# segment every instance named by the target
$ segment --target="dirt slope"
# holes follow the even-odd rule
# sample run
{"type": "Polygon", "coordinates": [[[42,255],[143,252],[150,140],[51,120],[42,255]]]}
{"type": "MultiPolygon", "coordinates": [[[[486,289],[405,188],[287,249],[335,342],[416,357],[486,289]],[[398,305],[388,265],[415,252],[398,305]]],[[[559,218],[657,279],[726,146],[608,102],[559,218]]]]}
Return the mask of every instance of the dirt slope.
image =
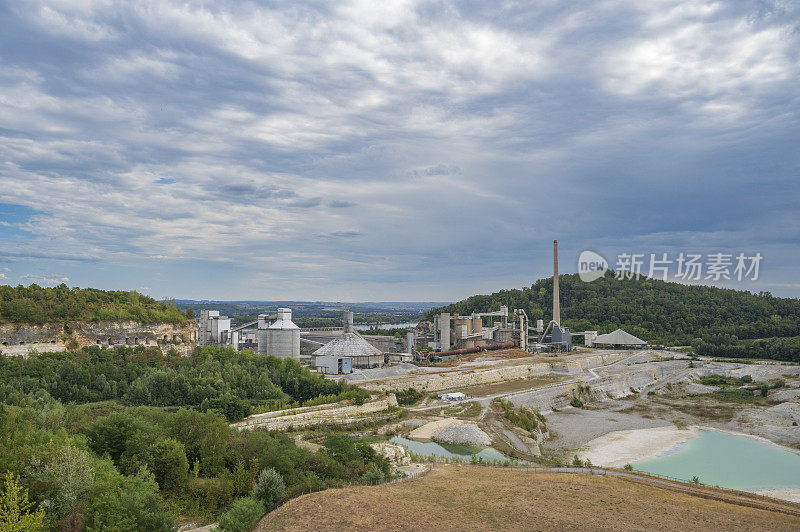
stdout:
{"type": "Polygon", "coordinates": [[[459,466],[438,466],[431,473],[418,479],[374,487],[361,486],[310,494],[291,501],[262,520],[257,530],[508,530],[597,530],[604,529],[647,530],[700,530],[745,529],[800,530],[800,517],[701,498],[621,479],[596,476],[509,470],[502,468],[459,466]]]}

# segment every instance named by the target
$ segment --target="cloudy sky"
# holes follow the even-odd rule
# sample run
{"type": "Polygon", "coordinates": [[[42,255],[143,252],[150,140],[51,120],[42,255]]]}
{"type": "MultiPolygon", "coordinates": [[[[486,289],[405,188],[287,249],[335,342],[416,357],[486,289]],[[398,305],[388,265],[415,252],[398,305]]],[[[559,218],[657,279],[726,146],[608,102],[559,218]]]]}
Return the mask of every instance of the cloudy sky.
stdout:
{"type": "Polygon", "coordinates": [[[485,2],[370,1],[328,2],[9,0],[0,5],[0,282],[141,290],[156,297],[235,299],[385,300],[446,300],[529,284],[552,270],[552,239],[559,238],[562,272],[576,272],[578,254],[587,248],[601,253],[613,267],[619,252],[762,254],[759,279],[716,284],[795,297],[800,295],[800,11],[794,0],[720,2],[657,0],[485,2]]]}

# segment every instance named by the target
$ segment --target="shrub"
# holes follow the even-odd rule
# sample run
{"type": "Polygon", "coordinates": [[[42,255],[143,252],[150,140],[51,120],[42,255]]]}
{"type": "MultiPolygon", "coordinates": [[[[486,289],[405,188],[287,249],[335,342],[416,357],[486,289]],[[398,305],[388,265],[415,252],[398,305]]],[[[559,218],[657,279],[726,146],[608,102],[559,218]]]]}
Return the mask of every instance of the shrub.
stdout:
{"type": "Polygon", "coordinates": [[[696,485],[699,485],[700,483],[699,477],[697,476],[693,476],[691,480],[692,483],[696,485]]]}
{"type": "Polygon", "coordinates": [[[623,469],[627,471],[633,471],[634,468],[633,467],[630,463],[628,463],[624,465],[623,469]]]}
{"type": "Polygon", "coordinates": [[[394,392],[399,405],[404,406],[412,405],[420,401],[425,395],[413,388],[407,388],[409,389],[394,392]]]}
{"type": "Polygon", "coordinates": [[[584,406],[581,400],[574,396],[570,402],[570,405],[577,408],[581,408],[584,406]]]}
{"type": "Polygon", "coordinates": [[[575,455],[572,462],[572,465],[576,467],[582,467],[583,465],[583,463],[580,458],[576,455],[575,455]]]}
{"type": "Polygon", "coordinates": [[[219,518],[218,530],[226,532],[243,532],[249,529],[259,517],[265,513],[263,503],[250,497],[237,499],[228,511],[222,514],[219,518]]]}
{"type": "Polygon", "coordinates": [[[256,481],[252,494],[252,498],[258,500],[264,505],[265,511],[269,512],[278,506],[283,500],[285,493],[285,484],[280,474],[273,468],[266,468],[261,470],[256,481]]]}
{"type": "Polygon", "coordinates": [[[375,464],[371,464],[368,469],[361,478],[362,483],[372,485],[376,485],[381,483],[385,481],[386,479],[385,473],[375,464]]]}

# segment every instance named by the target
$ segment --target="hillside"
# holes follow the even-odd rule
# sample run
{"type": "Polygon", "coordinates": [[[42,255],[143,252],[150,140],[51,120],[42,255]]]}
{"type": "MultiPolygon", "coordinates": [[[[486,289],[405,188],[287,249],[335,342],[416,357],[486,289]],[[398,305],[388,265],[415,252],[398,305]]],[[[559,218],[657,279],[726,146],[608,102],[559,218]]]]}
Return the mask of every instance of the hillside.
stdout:
{"type": "Polygon", "coordinates": [[[457,466],[438,466],[432,472],[418,479],[372,487],[353,487],[310,494],[288,502],[261,521],[256,530],[498,530],[644,530],[656,527],[660,530],[684,530],[711,529],[724,530],[765,528],[773,530],[798,530],[800,517],[737,505],[658,488],[627,480],[597,476],[521,471],[506,468],[457,466]]]}
{"type": "Polygon", "coordinates": [[[143,323],[184,323],[189,316],[175,306],[132,291],[105,291],[97,289],[70,288],[63,284],[53,288],[46,288],[33,284],[27,287],[0,285],[0,323],[33,323],[37,324],[76,321],[137,321],[143,323]]]}
{"type": "MultiPolygon", "coordinates": [[[[768,293],[754,294],[749,292],[695,285],[686,285],[645,278],[618,281],[610,271],[604,277],[590,283],[582,282],[577,274],[559,276],[562,323],[574,331],[595,330],[605,333],[621,328],[652,343],[671,345],[688,345],[698,338],[714,343],[720,343],[717,337],[732,335],[739,339],[747,339],[794,336],[800,335],[800,300],[774,297],[768,293]]],[[[547,323],[552,315],[552,278],[539,280],[530,287],[500,291],[489,295],[475,295],[451,305],[432,310],[429,315],[440,312],[465,314],[495,310],[501,305],[507,305],[509,309],[524,308],[531,320],[542,319],[547,323]]]]}

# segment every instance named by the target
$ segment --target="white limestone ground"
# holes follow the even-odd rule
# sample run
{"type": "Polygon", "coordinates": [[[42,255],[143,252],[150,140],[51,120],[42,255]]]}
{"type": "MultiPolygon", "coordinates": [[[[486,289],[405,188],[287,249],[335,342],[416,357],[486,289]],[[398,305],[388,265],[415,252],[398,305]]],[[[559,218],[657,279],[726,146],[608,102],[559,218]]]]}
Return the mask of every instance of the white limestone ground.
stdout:
{"type": "Polygon", "coordinates": [[[800,503],[800,490],[796,489],[763,489],[756,492],[760,495],[785,500],[791,502],[800,503]]]}
{"type": "Polygon", "coordinates": [[[459,423],[457,424],[452,424],[435,434],[433,438],[436,442],[462,445],[479,446],[482,447],[491,445],[491,438],[476,425],[472,423],[459,423]]]}
{"type": "Polygon", "coordinates": [[[445,418],[429,422],[415,429],[409,433],[408,437],[412,439],[425,440],[431,440],[435,434],[452,424],[461,423],[460,420],[453,418],[445,418]]]}
{"type": "Polygon", "coordinates": [[[644,429],[628,430],[611,432],[590,441],[587,445],[587,449],[578,453],[579,457],[584,460],[588,458],[594,465],[614,467],[620,467],[628,463],[654,458],[669,452],[678,445],[698,435],[698,427],[691,427],[683,430],[673,426],[644,429]]]}

